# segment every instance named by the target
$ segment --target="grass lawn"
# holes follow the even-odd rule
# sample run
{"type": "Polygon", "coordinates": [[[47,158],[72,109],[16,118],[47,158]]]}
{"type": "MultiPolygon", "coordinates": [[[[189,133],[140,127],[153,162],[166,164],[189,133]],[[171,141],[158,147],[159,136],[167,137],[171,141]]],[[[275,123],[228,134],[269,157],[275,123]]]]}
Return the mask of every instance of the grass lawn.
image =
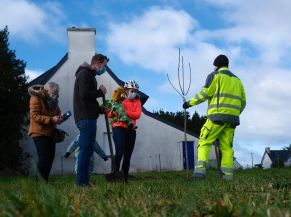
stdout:
{"type": "Polygon", "coordinates": [[[227,182],[220,180],[214,170],[208,172],[206,180],[200,181],[187,180],[185,172],[169,172],[133,173],[136,179],[130,180],[129,184],[113,183],[107,183],[103,175],[93,175],[91,179],[92,187],[88,188],[76,188],[74,175],[60,176],[51,176],[49,184],[37,182],[31,177],[0,177],[0,216],[38,216],[42,217],[67,216],[139,216],[143,217],[152,216],[256,216],[282,216],[291,217],[291,168],[278,169],[263,170],[257,169],[236,171],[234,180],[227,182]]]}

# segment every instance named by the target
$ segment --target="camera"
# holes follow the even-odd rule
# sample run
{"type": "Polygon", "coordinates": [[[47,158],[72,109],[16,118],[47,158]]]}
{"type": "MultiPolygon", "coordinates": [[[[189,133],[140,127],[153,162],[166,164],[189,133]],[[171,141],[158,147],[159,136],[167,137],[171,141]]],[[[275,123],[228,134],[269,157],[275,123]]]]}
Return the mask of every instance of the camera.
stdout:
{"type": "Polygon", "coordinates": [[[67,120],[72,114],[71,111],[66,111],[68,112],[65,112],[62,116],[63,121],[67,120]]]}

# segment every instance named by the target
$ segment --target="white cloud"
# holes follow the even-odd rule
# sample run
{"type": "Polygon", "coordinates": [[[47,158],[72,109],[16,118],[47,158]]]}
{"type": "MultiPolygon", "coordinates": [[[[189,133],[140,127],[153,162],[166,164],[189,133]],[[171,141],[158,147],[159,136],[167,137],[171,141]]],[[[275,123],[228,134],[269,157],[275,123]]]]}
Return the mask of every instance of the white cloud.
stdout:
{"type": "Polygon", "coordinates": [[[8,29],[12,36],[29,41],[41,40],[40,37],[45,36],[49,37],[57,41],[62,40],[62,35],[64,27],[61,23],[66,18],[62,11],[61,6],[57,3],[50,2],[42,4],[41,6],[25,0],[0,0],[1,13],[0,14],[0,29],[7,25],[8,29]]]}
{"type": "Polygon", "coordinates": [[[288,39],[291,33],[291,29],[289,21],[291,17],[290,11],[291,7],[290,1],[286,0],[282,0],[277,2],[271,1],[260,1],[262,0],[245,1],[241,0],[235,1],[224,0],[220,1],[208,0],[209,4],[219,7],[221,10],[221,18],[230,25],[228,28],[218,30],[210,33],[207,37],[222,38],[224,40],[228,40],[234,43],[242,43],[246,42],[249,43],[261,52],[257,54],[265,64],[272,65],[280,63],[282,56],[284,59],[285,50],[291,48],[291,41],[288,39]]]}
{"type": "Polygon", "coordinates": [[[188,41],[191,36],[190,34],[193,29],[197,28],[198,24],[197,21],[192,18],[188,14],[183,11],[178,11],[171,9],[163,9],[154,7],[147,11],[139,17],[133,17],[130,22],[118,23],[112,23],[109,25],[110,31],[107,38],[107,43],[111,52],[117,55],[126,63],[133,64],[135,63],[140,65],[147,69],[153,70],[157,72],[161,71],[165,72],[169,70],[169,65],[176,63],[177,55],[176,46],[180,44],[181,45],[188,41]]]}
{"type": "MultiPolygon", "coordinates": [[[[291,5],[288,0],[275,2],[258,0],[250,1],[236,1],[224,0],[220,1],[208,0],[208,4],[218,7],[218,11],[225,23],[222,28],[212,30],[200,28],[197,20],[184,11],[164,8],[152,8],[138,17],[133,17],[130,22],[116,23],[110,24],[110,30],[107,40],[108,46],[114,54],[127,64],[136,64],[154,72],[169,73],[177,88],[177,63],[178,47],[182,47],[182,53],[187,63],[190,59],[192,70],[192,86],[189,96],[193,96],[203,85],[207,75],[212,69],[212,62],[216,55],[223,53],[230,57],[230,69],[239,76],[244,83],[247,95],[247,107],[241,117],[241,124],[238,128],[236,138],[242,156],[248,155],[251,149],[258,157],[266,145],[277,149],[290,143],[291,137],[289,132],[291,125],[289,118],[291,114],[291,88],[289,84],[291,77],[290,67],[286,69],[286,63],[290,62],[289,57],[291,50],[291,42],[288,38],[291,34],[291,28],[289,24],[291,5]]],[[[176,95],[165,78],[165,82],[160,85],[159,90],[164,92],[169,91],[176,95]]]]}
{"type": "Polygon", "coordinates": [[[43,73],[42,71],[39,71],[26,69],[25,72],[25,73],[28,77],[28,82],[32,81],[34,79],[43,73]]]}

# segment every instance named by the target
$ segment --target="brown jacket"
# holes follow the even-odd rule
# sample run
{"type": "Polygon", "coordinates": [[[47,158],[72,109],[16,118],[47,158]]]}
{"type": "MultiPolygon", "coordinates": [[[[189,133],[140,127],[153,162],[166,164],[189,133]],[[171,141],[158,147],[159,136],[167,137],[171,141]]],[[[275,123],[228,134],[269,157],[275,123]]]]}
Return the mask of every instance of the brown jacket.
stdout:
{"type": "Polygon", "coordinates": [[[61,112],[58,106],[57,109],[53,110],[49,110],[48,106],[45,99],[46,97],[43,87],[43,85],[34,85],[28,89],[28,91],[31,97],[30,100],[30,117],[29,136],[33,137],[40,136],[52,136],[53,131],[56,127],[51,118],[57,115],[61,115],[61,112]]]}

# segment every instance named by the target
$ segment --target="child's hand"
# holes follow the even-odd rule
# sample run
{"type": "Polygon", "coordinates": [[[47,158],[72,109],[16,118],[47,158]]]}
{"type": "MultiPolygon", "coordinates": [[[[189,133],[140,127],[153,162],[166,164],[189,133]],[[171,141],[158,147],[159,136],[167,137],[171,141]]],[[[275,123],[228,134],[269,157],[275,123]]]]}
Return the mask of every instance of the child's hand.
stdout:
{"type": "Polygon", "coordinates": [[[116,118],[119,118],[120,116],[118,112],[114,110],[113,112],[112,110],[112,112],[116,118]]]}
{"type": "Polygon", "coordinates": [[[110,108],[106,107],[103,107],[103,113],[106,114],[107,114],[111,111],[110,108]]]}

